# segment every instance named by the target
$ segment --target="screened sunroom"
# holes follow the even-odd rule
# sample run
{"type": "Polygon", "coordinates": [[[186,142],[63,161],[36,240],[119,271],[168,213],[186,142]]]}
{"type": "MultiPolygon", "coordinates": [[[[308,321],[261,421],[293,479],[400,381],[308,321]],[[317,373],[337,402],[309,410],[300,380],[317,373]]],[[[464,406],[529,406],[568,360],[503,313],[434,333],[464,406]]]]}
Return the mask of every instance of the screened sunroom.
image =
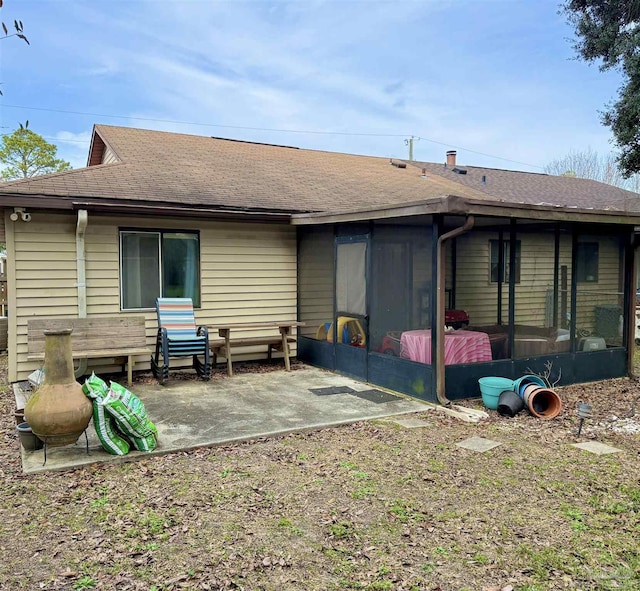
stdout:
{"type": "Polygon", "coordinates": [[[590,211],[567,211],[549,207],[509,207],[496,203],[475,204],[448,197],[433,203],[335,216],[304,215],[293,218],[298,227],[298,318],[306,324],[299,330],[298,357],[306,362],[430,401],[445,401],[479,396],[478,378],[491,375],[515,378],[527,373],[545,374],[557,385],[625,376],[629,372],[635,311],[634,228],[632,219],[590,211]]]}

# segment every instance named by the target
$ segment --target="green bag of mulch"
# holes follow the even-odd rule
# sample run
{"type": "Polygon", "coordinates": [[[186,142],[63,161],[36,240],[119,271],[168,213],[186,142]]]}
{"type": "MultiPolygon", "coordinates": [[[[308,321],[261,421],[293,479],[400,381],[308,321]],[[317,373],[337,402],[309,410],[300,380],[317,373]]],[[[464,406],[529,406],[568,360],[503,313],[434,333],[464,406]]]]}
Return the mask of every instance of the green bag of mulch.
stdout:
{"type": "Polygon", "coordinates": [[[152,451],[156,448],[157,444],[157,440],[158,434],[157,429],[153,423],[149,419],[148,424],[152,431],[148,436],[144,437],[137,437],[131,436],[130,439],[135,449],[139,451],[152,451]]]}
{"type": "Polygon", "coordinates": [[[93,372],[90,377],[86,380],[82,387],[83,391],[87,397],[93,400],[103,400],[107,395],[109,389],[105,381],[94,374],[93,372]]]}
{"type": "Polygon", "coordinates": [[[114,418],[105,413],[105,409],[101,402],[108,395],[108,385],[100,378],[93,373],[83,384],[83,390],[86,396],[92,400],[93,414],[93,420],[95,431],[104,450],[113,455],[126,455],[130,450],[130,443],[117,431],[114,418]]]}
{"type": "Polygon", "coordinates": [[[125,455],[129,452],[131,447],[129,442],[120,435],[119,435],[115,426],[115,420],[110,416],[105,413],[104,406],[97,400],[92,400],[94,427],[99,440],[104,450],[113,455],[125,455]]]}
{"type": "Polygon", "coordinates": [[[100,402],[104,407],[106,412],[113,417],[119,430],[128,438],[145,438],[157,431],[149,419],[143,403],[136,395],[121,385],[115,382],[111,382],[107,395],[100,402]]]}

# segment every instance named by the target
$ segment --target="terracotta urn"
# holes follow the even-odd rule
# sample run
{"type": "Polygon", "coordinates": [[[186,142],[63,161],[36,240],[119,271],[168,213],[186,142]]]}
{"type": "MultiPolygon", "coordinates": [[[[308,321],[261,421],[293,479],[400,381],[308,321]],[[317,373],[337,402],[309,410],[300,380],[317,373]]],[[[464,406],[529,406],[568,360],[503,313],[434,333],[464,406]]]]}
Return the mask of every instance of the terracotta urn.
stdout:
{"type": "Polygon", "coordinates": [[[81,386],[75,379],[71,343],[71,329],[45,331],[45,372],[44,381],[26,403],[24,411],[25,418],[31,427],[33,433],[45,442],[47,446],[62,446],[75,443],[87,427],[92,416],[92,404],[84,394],[81,386]]]}

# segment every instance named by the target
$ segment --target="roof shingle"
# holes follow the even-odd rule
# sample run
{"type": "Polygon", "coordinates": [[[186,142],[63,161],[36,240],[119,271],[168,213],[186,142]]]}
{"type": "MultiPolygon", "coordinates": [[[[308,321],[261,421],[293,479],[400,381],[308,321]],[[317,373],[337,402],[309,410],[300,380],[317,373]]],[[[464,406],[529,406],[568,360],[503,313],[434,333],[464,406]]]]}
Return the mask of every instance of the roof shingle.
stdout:
{"type": "Polygon", "coordinates": [[[105,145],[119,158],[119,162],[106,164],[0,184],[0,194],[103,199],[203,207],[232,207],[256,210],[299,212],[336,212],[358,208],[375,208],[453,195],[464,198],[517,203],[546,204],[600,209],[639,210],[639,195],[601,183],[580,179],[467,166],[468,175],[459,175],[438,164],[410,161],[405,169],[394,166],[385,158],[301,149],[191,135],[112,126],[95,125],[93,147],[102,151],[105,145]]]}

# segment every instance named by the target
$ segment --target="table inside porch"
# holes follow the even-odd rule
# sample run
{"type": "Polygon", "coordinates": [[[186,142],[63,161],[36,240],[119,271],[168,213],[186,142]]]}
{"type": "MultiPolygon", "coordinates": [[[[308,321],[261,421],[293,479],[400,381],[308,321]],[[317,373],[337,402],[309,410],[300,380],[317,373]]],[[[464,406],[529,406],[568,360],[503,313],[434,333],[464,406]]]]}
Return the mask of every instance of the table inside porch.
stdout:
{"type": "Polygon", "coordinates": [[[284,357],[285,369],[290,372],[289,342],[295,342],[295,337],[292,336],[292,328],[304,326],[304,322],[290,321],[270,321],[239,323],[233,323],[213,326],[212,329],[217,329],[219,336],[224,339],[224,343],[211,343],[211,349],[223,350],[227,363],[227,372],[229,376],[233,375],[231,348],[235,347],[261,345],[269,345],[269,359],[273,348],[281,349],[284,357]],[[279,334],[232,338],[231,332],[258,330],[267,331],[271,329],[277,329],[279,334]]]}
{"type": "MultiPolygon", "coordinates": [[[[491,348],[489,337],[486,333],[467,330],[455,330],[445,333],[445,365],[452,365],[488,361],[492,360],[491,348]]],[[[431,329],[406,331],[402,333],[400,343],[400,357],[422,363],[431,364],[431,329]]]]}

